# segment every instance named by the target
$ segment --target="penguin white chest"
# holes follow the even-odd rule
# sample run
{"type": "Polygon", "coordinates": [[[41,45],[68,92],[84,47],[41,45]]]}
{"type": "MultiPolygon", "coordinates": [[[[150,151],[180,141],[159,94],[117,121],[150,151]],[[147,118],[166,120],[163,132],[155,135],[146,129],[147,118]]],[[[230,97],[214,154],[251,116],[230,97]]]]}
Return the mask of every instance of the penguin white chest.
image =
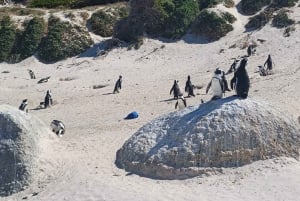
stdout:
{"type": "Polygon", "coordinates": [[[212,95],[215,96],[222,97],[223,92],[222,89],[220,80],[217,78],[213,78],[211,83],[212,95]]]}

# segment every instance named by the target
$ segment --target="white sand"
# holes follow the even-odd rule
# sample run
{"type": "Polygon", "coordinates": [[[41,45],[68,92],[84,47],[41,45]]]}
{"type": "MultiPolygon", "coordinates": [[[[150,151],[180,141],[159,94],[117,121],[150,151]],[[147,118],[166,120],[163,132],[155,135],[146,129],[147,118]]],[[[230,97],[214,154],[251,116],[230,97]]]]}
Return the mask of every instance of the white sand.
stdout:
{"type": "MultiPolygon", "coordinates": [[[[8,104],[18,107],[23,99],[29,99],[29,108],[35,108],[44,98],[47,89],[51,89],[56,105],[47,110],[30,110],[29,112],[37,116],[48,125],[54,118],[64,122],[67,129],[66,134],[50,147],[53,150],[44,156],[53,162],[44,165],[44,170],[49,176],[39,178],[41,182],[20,193],[0,200],[20,200],[25,197],[29,200],[72,200],[77,201],[128,200],[132,201],[149,200],[195,200],[208,201],[241,200],[246,201],[261,200],[265,201],[286,200],[299,200],[300,176],[300,162],[286,158],[257,162],[243,167],[232,169],[224,169],[224,174],[213,175],[185,180],[155,180],[129,174],[114,165],[116,152],[129,137],[140,127],[155,117],[174,111],[175,102],[165,101],[173,97],[168,94],[174,79],[178,79],[182,89],[189,74],[194,85],[207,85],[215,68],[220,67],[227,70],[232,62],[231,58],[247,54],[245,49],[228,48],[248,34],[243,32],[245,17],[238,17],[237,29],[215,43],[188,43],[194,38],[186,37],[186,41],[167,43],[158,40],[146,39],[145,44],[138,50],[115,49],[104,58],[73,58],[53,64],[42,64],[32,57],[18,64],[10,65],[4,63],[0,64],[0,104],[8,104]],[[120,94],[110,94],[120,73],[123,77],[123,87],[120,94]],[[141,115],[138,119],[127,121],[123,119],[128,113],[135,110],[141,115]],[[27,69],[32,69],[37,76],[37,80],[30,80],[27,69]],[[37,85],[38,79],[51,75],[49,82],[37,85]],[[105,88],[93,89],[92,85],[109,84],[105,88]],[[60,81],[60,78],[76,78],[70,81],[60,81]],[[1,73],[5,70],[11,71],[7,74],[1,73]],[[155,47],[159,49],[151,54],[155,47]],[[219,53],[222,48],[225,53],[219,53]],[[32,193],[39,193],[35,197],[32,193]]],[[[270,103],[296,118],[300,115],[299,99],[300,95],[300,33],[298,24],[290,37],[284,39],[283,31],[269,26],[252,33],[250,39],[266,39],[265,43],[259,44],[256,56],[250,57],[247,68],[251,81],[250,97],[270,103]],[[257,67],[265,62],[268,54],[271,54],[275,64],[274,75],[261,77],[256,73],[257,67]]],[[[205,89],[196,90],[197,97],[187,99],[188,105],[198,105],[201,99],[209,100],[211,95],[205,95],[205,89]]],[[[296,20],[300,21],[300,7],[295,7],[293,15],[296,20]]],[[[226,78],[231,80],[232,74],[226,78]]],[[[235,94],[231,91],[227,96],[235,94]]]]}

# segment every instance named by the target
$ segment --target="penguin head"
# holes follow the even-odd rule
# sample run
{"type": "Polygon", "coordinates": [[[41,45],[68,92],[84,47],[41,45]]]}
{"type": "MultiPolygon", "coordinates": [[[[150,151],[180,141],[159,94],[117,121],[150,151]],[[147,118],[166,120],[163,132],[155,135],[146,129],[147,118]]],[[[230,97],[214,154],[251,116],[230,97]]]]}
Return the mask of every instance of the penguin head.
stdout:
{"type": "Polygon", "coordinates": [[[190,75],[189,74],[187,78],[188,78],[189,81],[190,79],[190,75]]]}
{"type": "Polygon", "coordinates": [[[222,73],[222,69],[221,71],[218,67],[214,72],[215,75],[221,75],[222,73]]]}

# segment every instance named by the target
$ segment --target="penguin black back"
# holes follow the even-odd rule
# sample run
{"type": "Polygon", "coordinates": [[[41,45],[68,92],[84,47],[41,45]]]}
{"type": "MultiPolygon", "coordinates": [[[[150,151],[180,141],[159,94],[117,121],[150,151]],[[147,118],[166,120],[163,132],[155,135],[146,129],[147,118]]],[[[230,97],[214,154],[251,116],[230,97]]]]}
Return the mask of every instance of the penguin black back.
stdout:
{"type": "Polygon", "coordinates": [[[246,68],[247,63],[247,59],[245,57],[241,62],[241,63],[237,70],[235,71],[234,76],[231,81],[231,87],[232,89],[235,88],[237,96],[244,98],[247,98],[250,86],[250,81],[246,68]]]}

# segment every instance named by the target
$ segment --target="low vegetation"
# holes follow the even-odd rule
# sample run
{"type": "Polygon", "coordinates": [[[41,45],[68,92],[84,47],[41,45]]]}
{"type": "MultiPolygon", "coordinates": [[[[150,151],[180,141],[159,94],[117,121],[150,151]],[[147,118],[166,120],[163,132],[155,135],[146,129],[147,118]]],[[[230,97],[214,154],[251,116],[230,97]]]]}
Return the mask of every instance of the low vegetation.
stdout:
{"type": "Polygon", "coordinates": [[[104,10],[100,10],[92,14],[92,15],[88,22],[90,24],[91,30],[94,33],[103,37],[109,37],[113,35],[113,29],[117,21],[128,16],[129,11],[127,7],[119,7],[121,8],[113,9],[114,10],[108,9],[104,10]]]}
{"type": "Polygon", "coordinates": [[[0,62],[7,61],[8,61],[10,54],[13,48],[16,37],[16,29],[11,20],[9,16],[4,16],[0,22],[0,62]]]}
{"type": "Polygon", "coordinates": [[[251,17],[247,24],[245,26],[246,28],[251,29],[257,29],[261,28],[267,24],[272,18],[272,14],[274,14],[270,11],[263,11],[253,17],[251,17]]]}
{"type": "Polygon", "coordinates": [[[273,0],[272,3],[274,7],[280,7],[278,8],[287,7],[291,7],[295,6],[298,1],[299,0],[273,0]]]}
{"type": "Polygon", "coordinates": [[[241,3],[241,9],[243,13],[247,15],[251,15],[255,14],[259,11],[265,6],[266,6],[271,3],[271,0],[242,0],[241,3]]]}
{"type": "Polygon", "coordinates": [[[279,11],[277,15],[273,18],[272,24],[274,27],[281,28],[287,27],[295,23],[295,21],[291,19],[290,20],[287,14],[287,11],[286,10],[282,10],[280,11],[279,11]]]}
{"type": "Polygon", "coordinates": [[[92,41],[87,31],[80,27],[76,25],[72,25],[68,22],[63,22],[58,19],[52,16],[49,20],[48,30],[49,29],[48,34],[42,43],[41,47],[38,53],[39,58],[43,61],[50,62],[54,62],[70,57],[75,56],[81,53],[91,46],[93,42],[92,41]]]}
{"type": "Polygon", "coordinates": [[[15,53],[17,56],[15,57],[17,60],[13,62],[18,62],[31,56],[36,52],[43,37],[45,33],[46,25],[43,19],[42,18],[34,17],[34,18],[30,20],[26,26],[25,31],[21,34],[20,39],[18,43],[16,48],[15,53]]]}
{"type": "Polygon", "coordinates": [[[227,23],[227,20],[221,17],[216,13],[214,12],[210,12],[206,10],[203,10],[198,17],[195,22],[195,23],[192,28],[192,33],[196,34],[197,35],[202,35],[206,37],[211,40],[217,40],[222,37],[226,35],[229,32],[233,30],[233,28],[231,24],[227,23]]]}

